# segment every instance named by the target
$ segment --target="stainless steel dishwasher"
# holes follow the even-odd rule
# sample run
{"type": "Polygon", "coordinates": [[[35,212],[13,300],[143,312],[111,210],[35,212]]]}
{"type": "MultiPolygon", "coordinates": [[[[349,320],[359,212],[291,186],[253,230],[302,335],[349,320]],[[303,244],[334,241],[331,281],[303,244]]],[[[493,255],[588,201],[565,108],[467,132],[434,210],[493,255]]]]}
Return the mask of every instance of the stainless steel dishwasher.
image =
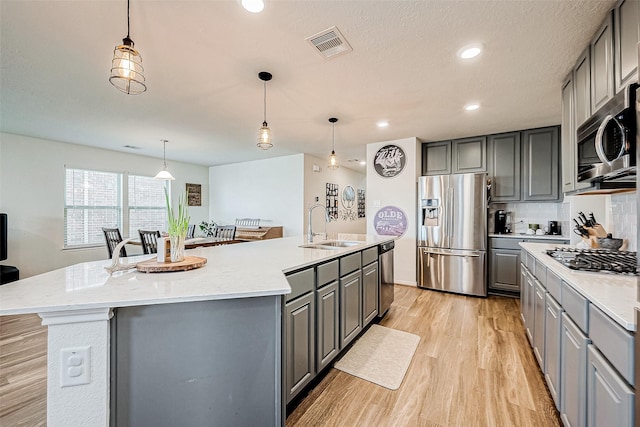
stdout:
{"type": "Polygon", "coordinates": [[[394,300],[394,249],[395,245],[394,241],[393,241],[379,245],[379,255],[378,259],[379,263],[379,296],[378,316],[383,317],[386,313],[394,300]]]}

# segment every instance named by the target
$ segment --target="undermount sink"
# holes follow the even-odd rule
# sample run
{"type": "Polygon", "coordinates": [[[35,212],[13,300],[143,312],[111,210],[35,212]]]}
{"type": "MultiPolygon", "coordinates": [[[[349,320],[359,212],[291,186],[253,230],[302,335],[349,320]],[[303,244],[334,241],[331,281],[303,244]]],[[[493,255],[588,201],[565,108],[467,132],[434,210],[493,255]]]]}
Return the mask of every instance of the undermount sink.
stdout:
{"type": "Polygon", "coordinates": [[[328,241],[323,241],[299,246],[305,248],[320,249],[329,250],[336,249],[360,245],[364,242],[353,241],[335,240],[328,241]]]}

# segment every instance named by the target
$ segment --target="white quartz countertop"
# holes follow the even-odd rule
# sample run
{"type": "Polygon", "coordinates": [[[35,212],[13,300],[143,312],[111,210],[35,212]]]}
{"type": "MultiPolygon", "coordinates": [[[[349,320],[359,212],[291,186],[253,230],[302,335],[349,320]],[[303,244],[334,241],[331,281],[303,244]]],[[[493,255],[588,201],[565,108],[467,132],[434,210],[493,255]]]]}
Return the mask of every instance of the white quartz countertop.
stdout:
{"type": "Polygon", "coordinates": [[[634,308],[640,307],[637,301],[638,276],[601,273],[576,271],[566,267],[542,251],[556,248],[554,244],[524,242],[520,245],[564,281],[624,328],[630,331],[636,331],[634,308]]]}
{"type": "Polygon", "coordinates": [[[502,238],[525,239],[538,239],[549,240],[570,241],[570,236],[554,235],[532,235],[524,233],[518,233],[502,234],[492,233],[487,236],[490,238],[502,238]]]}
{"type": "MultiPolygon", "coordinates": [[[[360,241],[361,245],[328,250],[298,247],[307,243],[302,236],[192,249],[186,251],[186,255],[203,257],[208,260],[204,267],[190,271],[163,273],[141,273],[134,269],[109,275],[104,267],[111,265],[109,260],[81,263],[0,286],[0,315],[129,306],[280,295],[292,292],[284,274],[392,240],[396,237],[349,234],[340,234],[329,238],[360,241]]],[[[155,256],[142,255],[134,257],[124,258],[123,262],[145,261],[155,256]]]]}

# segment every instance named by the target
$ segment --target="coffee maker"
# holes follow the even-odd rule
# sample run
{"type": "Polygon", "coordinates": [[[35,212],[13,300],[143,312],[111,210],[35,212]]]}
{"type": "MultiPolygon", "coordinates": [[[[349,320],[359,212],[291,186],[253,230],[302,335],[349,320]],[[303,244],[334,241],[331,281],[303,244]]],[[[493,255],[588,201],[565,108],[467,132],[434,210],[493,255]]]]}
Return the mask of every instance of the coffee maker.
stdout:
{"type": "Polygon", "coordinates": [[[510,233],[507,222],[508,214],[505,210],[497,210],[494,215],[494,232],[497,234],[506,234],[510,233]]]}

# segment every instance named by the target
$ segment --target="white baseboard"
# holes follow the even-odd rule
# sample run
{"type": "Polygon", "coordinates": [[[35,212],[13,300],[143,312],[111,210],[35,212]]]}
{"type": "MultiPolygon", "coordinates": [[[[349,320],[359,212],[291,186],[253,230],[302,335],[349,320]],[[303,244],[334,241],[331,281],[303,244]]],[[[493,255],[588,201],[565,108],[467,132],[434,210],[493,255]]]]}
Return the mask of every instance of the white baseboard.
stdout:
{"type": "Polygon", "coordinates": [[[397,284],[409,286],[417,287],[417,282],[413,281],[412,281],[394,280],[394,283],[397,284]]]}

